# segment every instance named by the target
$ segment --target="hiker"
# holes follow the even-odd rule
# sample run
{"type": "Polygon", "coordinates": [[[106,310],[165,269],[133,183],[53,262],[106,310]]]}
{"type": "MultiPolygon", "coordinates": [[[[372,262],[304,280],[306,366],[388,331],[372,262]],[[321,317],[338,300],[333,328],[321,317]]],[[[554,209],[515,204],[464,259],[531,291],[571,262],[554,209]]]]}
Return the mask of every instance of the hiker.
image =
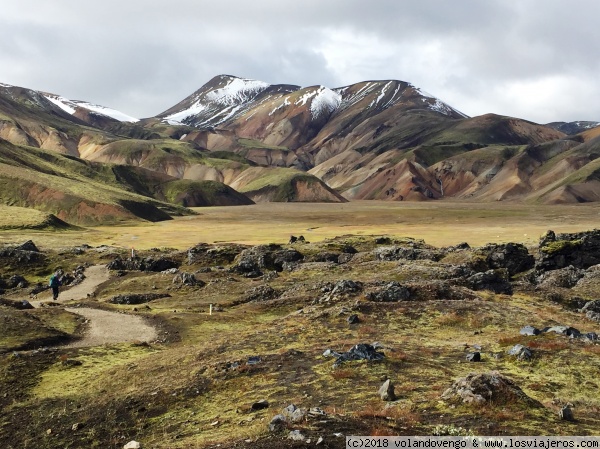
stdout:
{"type": "Polygon", "coordinates": [[[57,300],[59,295],[60,280],[59,276],[59,272],[58,271],[54,273],[53,273],[49,281],[49,285],[52,289],[53,296],[53,300],[57,300]]]}

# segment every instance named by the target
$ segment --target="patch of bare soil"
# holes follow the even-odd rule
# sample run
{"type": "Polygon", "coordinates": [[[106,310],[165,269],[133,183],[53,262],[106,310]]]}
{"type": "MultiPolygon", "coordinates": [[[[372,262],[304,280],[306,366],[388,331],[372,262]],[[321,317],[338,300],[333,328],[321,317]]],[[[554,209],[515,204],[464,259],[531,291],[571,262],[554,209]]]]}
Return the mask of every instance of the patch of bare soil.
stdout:
{"type": "MultiPolygon", "coordinates": [[[[90,308],[66,308],[67,311],[83,316],[89,323],[84,338],[68,346],[74,348],[135,341],[151,341],[157,339],[157,331],[151,326],[145,323],[141,317],[90,308]]],[[[64,303],[76,300],[84,299],[93,294],[100,285],[110,279],[109,270],[103,265],[95,265],[84,270],[86,277],[82,283],[60,293],[58,303],[64,303]]],[[[48,300],[52,301],[50,293],[45,293],[45,299],[31,302],[35,307],[39,307],[48,300]]]]}
{"type": "Polygon", "coordinates": [[[84,338],[67,346],[72,348],[96,346],[101,345],[137,341],[154,341],[158,336],[156,329],[144,322],[143,318],[136,316],[88,308],[66,308],[67,311],[83,316],[89,322],[89,326],[86,331],[84,338]]]}

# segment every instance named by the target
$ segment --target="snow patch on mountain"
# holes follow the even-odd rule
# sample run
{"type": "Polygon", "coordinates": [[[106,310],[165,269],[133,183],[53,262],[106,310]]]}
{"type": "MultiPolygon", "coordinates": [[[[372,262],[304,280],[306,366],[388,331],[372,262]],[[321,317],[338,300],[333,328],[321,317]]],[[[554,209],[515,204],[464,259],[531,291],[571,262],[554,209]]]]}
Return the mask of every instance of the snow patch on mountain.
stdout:
{"type": "Polygon", "coordinates": [[[586,129],[591,129],[600,126],[600,122],[599,122],[578,121],[574,122],[576,126],[586,129]]]}
{"type": "Polygon", "coordinates": [[[269,83],[254,80],[237,78],[233,78],[227,85],[222,88],[216,89],[206,94],[206,100],[218,103],[224,105],[233,105],[243,103],[253,99],[256,95],[265,90],[271,85],[269,83]]]}
{"type": "Polygon", "coordinates": [[[179,112],[169,115],[162,120],[171,125],[182,125],[186,119],[192,116],[199,114],[208,108],[202,104],[198,101],[189,108],[179,112]]]}
{"type": "Polygon", "coordinates": [[[97,114],[99,114],[110,117],[122,122],[127,122],[134,123],[140,120],[121,112],[114,109],[98,105],[85,102],[78,101],[74,101],[74,103],[97,114]]]}
{"type": "Polygon", "coordinates": [[[75,108],[70,106],[71,102],[67,99],[62,97],[56,96],[45,95],[45,98],[66,112],[72,115],[76,112],[75,108]]]}
{"type": "Polygon", "coordinates": [[[77,108],[81,108],[86,109],[96,114],[106,116],[122,122],[129,122],[133,123],[139,121],[139,119],[130,116],[114,109],[82,101],[74,100],[70,100],[57,95],[45,94],[43,96],[48,100],[66,112],[72,115],[76,112],[77,108]]]}
{"type": "Polygon", "coordinates": [[[289,99],[289,97],[286,97],[282,103],[278,106],[273,109],[269,114],[269,116],[271,116],[276,112],[279,110],[291,105],[291,103],[289,99]]]}
{"type": "Polygon", "coordinates": [[[453,112],[457,113],[465,118],[469,118],[467,115],[451,107],[434,96],[423,90],[412,85],[410,85],[420,94],[424,97],[435,101],[433,103],[429,102],[424,98],[421,101],[429,103],[429,109],[449,116],[453,112]]]}
{"type": "Polygon", "coordinates": [[[340,106],[342,99],[341,95],[326,87],[320,86],[316,93],[315,97],[312,101],[310,107],[312,116],[314,119],[324,114],[328,115],[335,111],[340,106]]]}

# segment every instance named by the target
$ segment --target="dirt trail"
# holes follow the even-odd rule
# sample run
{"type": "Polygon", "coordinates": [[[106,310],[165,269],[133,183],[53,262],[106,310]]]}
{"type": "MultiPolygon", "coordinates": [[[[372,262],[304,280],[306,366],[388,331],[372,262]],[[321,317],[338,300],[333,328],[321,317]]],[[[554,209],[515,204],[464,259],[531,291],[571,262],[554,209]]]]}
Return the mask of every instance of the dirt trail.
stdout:
{"type": "Polygon", "coordinates": [[[85,278],[82,283],[67,290],[61,289],[58,301],[53,301],[51,290],[47,290],[39,295],[39,299],[31,302],[32,305],[37,308],[44,302],[52,301],[52,302],[63,303],[73,300],[85,299],[89,295],[93,294],[99,285],[108,280],[110,276],[109,271],[104,265],[95,265],[85,269],[85,278]]]}
{"type": "MultiPolygon", "coordinates": [[[[89,326],[83,338],[67,347],[85,347],[134,341],[152,341],[158,337],[156,329],[145,323],[141,317],[113,312],[89,308],[66,308],[65,310],[82,316],[89,321],[89,326]]],[[[61,291],[58,301],[53,301],[50,293],[45,293],[41,299],[31,302],[34,307],[40,307],[43,302],[64,303],[74,300],[84,299],[95,292],[98,286],[110,278],[108,269],[102,265],[89,266],[85,271],[86,277],[82,283],[70,289],[61,291]]]]}
{"type": "Polygon", "coordinates": [[[135,341],[154,341],[158,336],[155,328],[146,324],[142,317],[88,308],[66,308],[67,311],[81,315],[89,321],[89,326],[83,339],[67,346],[74,348],[135,341]]]}

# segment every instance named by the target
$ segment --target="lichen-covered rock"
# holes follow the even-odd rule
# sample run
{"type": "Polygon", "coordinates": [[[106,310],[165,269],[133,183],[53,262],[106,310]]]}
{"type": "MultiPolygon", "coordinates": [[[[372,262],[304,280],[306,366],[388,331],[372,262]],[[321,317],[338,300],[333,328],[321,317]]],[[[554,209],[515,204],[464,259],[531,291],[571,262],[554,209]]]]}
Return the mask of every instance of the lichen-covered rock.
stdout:
{"type": "Polygon", "coordinates": [[[119,270],[133,271],[162,272],[174,268],[179,268],[179,263],[174,260],[162,257],[156,258],[151,257],[141,258],[136,257],[124,259],[118,257],[107,265],[108,270],[121,271],[119,270]]]}
{"type": "Polygon", "coordinates": [[[471,276],[466,279],[466,285],[473,290],[477,291],[480,290],[489,290],[499,294],[512,294],[512,287],[509,281],[509,272],[505,269],[495,269],[480,273],[476,273],[475,275],[471,276]]]}
{"type": "Polygon", "coordinates": [[[595,230],[586,232],[567,234],[555,234],[550,231],[540,240],[539,249],[539,255],[535,264],[536,271],[545,271],[554,270],[567,267],[571,265],[577,268],[585,269],[592,266],[600,263],[600,230],[595,230]]]}
{"type": "Polygon", "coordinates": [[[495,405],[507,406],[508,405],[525,404],[532,407],[542,407],[542,404],[525,394],[522,390],[515,382],[496,371],[485,373],[470,373],[465,377],[457,379],[442,395],[442,399],[449,401],[463,402],[469,404],[480,405],[488,403],[495,405]]]}
{"type": "Polygon", "coordinates": [[[532,359],[533,355],[532,351],[528,348],[520,344],[518,344],[514,346],[508,351],[508,354],[515,357],[519,360],[524,361],[529,361],[532,359]]]}
{"type": "Polygon", "coordinates": [[[383,401],[394,401],[396,400],[395,389],[394,385],[390,379],[387,379],[381,387],[379,388],[378,393],[380,397],[383,401]]]}
{"type": "Polygon", "coordinates": [[[489,244],[476,250],[476,254],[483,256],[489,268],[494,269],[505,268],[511,276],[530,269],[534,267],[535,260],[524,245],[516,243],[508,243],[504,244],[489,244]]]}
{"type": "Polygon", "coordinates": [[[392,302],[405,301],[411,299],[411,294],[410,290],[406,287],[395,281],[392,281],[376,291],[370,292],[365,296],[369,301],[380,302],[392,302]]]}
{"type": "Polygon", "coordinates": [[[120,304],[129,305],[146,303],[154,300],[163,298],[167,297],[171,297],[171,295],[164,293],[148,293],[144,294],[129,294],[119,295],[115,296],[107,301],[114,304],[120,304]]]}
{"type": "Polygon", "coordinates": [[[412,244],[405,246],[390,246],[380,247],[375,250],[376,259],[385,261],[408,260],[427,260],[438,261],[442,259],[444,255],[444,251],[438,249],[424,244],[412,244]]]}
{"type": "Polygon", "coordinates": [[[567,267],[547,272],[543,272],[535,279],[540,288],[571,288],[577,285],[578,281],[585,276],[586,272],[585,270],[577,268],[571,265],[567,267]]]}
{"type": "Polygon", "coordinates": [[[600,300],[588,301],[582,308],[581,312],[585,313],[587,318],[591,320],[600,322],[600,300]]]}

